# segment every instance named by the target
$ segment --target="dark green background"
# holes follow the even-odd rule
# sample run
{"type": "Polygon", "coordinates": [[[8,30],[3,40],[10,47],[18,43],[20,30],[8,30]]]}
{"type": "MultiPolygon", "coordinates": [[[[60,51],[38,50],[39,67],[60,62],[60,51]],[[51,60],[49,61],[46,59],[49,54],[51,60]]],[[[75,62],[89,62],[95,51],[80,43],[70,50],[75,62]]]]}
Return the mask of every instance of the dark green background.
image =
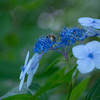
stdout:
{"type": "MultiPolygon", "coordinates": [[[[24,60],[27,52],[29,50],[30,52],[32,47],[36,41],[36,39],[42,36],[42,35],[46,35],[52,33],[56,34],[57,36],[58,31],[65,26],[71,27],[75,26],[76,27],[81,27],[77,20],[81,17],[87,17],[100,18],[100,0],[0,0],[0,96],[1,96],[14,87],[19,84],[19,82],[20,66],[24,64],[24,60]],[[45,12],[51,14],[51,15],[54,19],[53,25],[52,28],[44,29],[40,27],[39,28],[38,22],[39,16],[45,12]],[[60,27],[58,28],[55,27],[60,27]]],[[[46,80],[46,75],[40,77],[45,69],[53,60],[59,56],[61,56],[57,53],[51,51],[46,54],[45,54],[41,60],[39,68],[34,78],[34,81],[41,82],[41,84],[44,83],[42,79],[46,80]]],[[[50,21],[48,21],[48,16],[45,16],[43,20],[47,23],[45,24],[48,25],[50,21]]],[[[35,53],[31,52],[30,57],[35,53]]],[[[62,93],[66,91],[62,89],[61,89],[62,93]]],[[[61,67],[61,64],[56,65],[61,67]]],[[[58,91],[54,90],[55,94],[58,91]]],[[[91,40],[95,38],[90,38],[90,40],[91,40]]],[[[59,95],[59,93],[55,96],[59,95]]],[[[93,76],[96,77],[96,75],[93,76]]],[[[95,79],[96,78],[92,79],[95,80],[95,79]]]]}

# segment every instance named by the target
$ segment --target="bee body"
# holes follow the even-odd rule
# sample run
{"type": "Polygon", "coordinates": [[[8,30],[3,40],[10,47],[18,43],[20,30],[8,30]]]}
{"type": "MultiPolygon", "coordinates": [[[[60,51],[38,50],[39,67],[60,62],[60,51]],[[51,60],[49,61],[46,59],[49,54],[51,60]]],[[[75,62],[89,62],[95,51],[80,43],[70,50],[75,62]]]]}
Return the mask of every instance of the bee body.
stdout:
{"type": "Polygon", "coordinates": [[[45,37],[48,38],[49,38],[51,42],[54,42],[56,40],[56,36],[52,34],[50,34],[45,37]]]}

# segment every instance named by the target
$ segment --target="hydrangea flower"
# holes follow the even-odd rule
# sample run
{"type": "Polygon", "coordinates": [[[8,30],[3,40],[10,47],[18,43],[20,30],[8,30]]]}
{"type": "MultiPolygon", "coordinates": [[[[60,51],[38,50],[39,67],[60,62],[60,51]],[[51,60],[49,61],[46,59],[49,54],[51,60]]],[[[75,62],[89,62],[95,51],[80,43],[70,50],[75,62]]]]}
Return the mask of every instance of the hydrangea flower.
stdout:
{"type": "Polygon", "coordinates": [[[28,50],[26,57],[24,67],[23,67],[20,75],[20,79],[21,81],[20,80],[19,91],[20,91],[24,82],[25,77],[25,73],[24,73],[26,68],[29,56],[29,52],[28,50]]]}
{"type": "Polygon", "coordinates": [[[39,55],[38,53],[35,53],[31,59],[30,58],[30,62],[27,66],[27,70],[26,68],[25,73],[29,74],[28,75],[27,82],[27,87],[29,87],[32,81],[33,77],[35,74],[38,68],[40,59],[42,58],[43,54],[43,53],[39,55]]]}
{"type": "Polygon", "coordinates": [[[95,67],[98,69],[100,69],[100,42],[96,41],[91,41],[93,42],[90,42],[85,45],[79,45],[72,48],[73,55],[77,58],[78,58],[77,63],[78,64],[77,68],[80,72],[81,73],[86,73],[91,72],[94,68],[95,67]]]}
{"type": "Polygon", "coordinates": [[[89,32],[87,33],[87,37],[93,37],[93,36],[97,36],[98,38],[100,38],[100,31],[94,28],[93,26],[91,29],[90,29],[90,27],[86,27],[87,26],[83,27],[87,31],[89,30],[89,32]],[[90,29],[90,30],[89,29],[90,29]]]}
{"type": "Polygon", "coordinates": [[[100,29],[100,19],[95,19],[88,17],[82,17],[78,19],[78,22],[83,26],[91,26],[95,28],[100,29]]]}
{"type": "Polygon", "coordinates": [[[25,75],[27,73],[28,74],[28,79],[27,79],[27,87],[29,87],[32,81],[34,74],[35,74],[39,65],[39,62],[42,57],[43,53],[39,55],[38,53],[35,53],[32,58],[29,60],[29,62],[28,62],[28,58],[29,58],[29,50],[27,54],[26,59],[25,59],[25,64],[24,67],[22,68],[22,71],[20,75],[20,80],[21,80],[20,85],[19,85],[19,92],[21,89],[22,87],[24,82],[24,79],[25,79],[25,75]],[[28,63],[27,62],[28,62],[28,63]]]}

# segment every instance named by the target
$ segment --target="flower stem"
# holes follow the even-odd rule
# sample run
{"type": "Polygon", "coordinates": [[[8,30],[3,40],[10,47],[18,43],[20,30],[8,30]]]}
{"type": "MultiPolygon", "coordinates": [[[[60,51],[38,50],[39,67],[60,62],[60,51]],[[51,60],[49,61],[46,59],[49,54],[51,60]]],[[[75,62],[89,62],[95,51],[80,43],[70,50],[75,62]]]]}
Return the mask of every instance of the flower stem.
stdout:
{"type": "Polygon", "coordinates": [[[79,40],[82,45],[83,45],[83,42],[80,40],[79,40]]]}
{"type": "Polygon", "coordinates": [[[68,94],[66,100],[69,100],[71,95],[72,90],[77,77],[79,73],[79,71],[77,69],[74,77],[73,79],[72,77],[73,81],[72,83],[72,79],[70,84],[69,86],[69,89],[68,94]]]}
{"type": "Polygon", "coordinates": [[[85,36],[81,36],[84,37],[88,34],[92,27],[90,27],[84,35],[85,36]]]}
{"type": "MultiPolygon", "coordinates": [[[[66,100],[69,100],[71,94],[72,88],[72,79],[70,85],[69,83],[69,87],[68,94],[66,100]]],[[[70,69],[69,62],[68,55],[66,55],[65,58],[67,62],[68,70],[70,69]]]]}
{"type": "Polygon", "coordinates": [[[69,46],[66,54],[68,55],[70,49],[72,45],[71,42],[69,46]]]}
{"type": "Polygon", "coordinates": [[[69,100],[70,98],[71,93],[72,89],[72,80],[69,87],[69,90],[66,100],[69,100]]]}

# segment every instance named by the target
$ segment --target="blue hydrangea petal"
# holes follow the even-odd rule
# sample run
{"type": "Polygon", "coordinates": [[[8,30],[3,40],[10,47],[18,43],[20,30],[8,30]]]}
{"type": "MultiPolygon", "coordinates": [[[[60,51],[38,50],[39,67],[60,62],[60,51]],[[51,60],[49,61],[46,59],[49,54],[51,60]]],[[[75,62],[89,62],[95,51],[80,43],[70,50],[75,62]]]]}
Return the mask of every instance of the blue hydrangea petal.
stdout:
{"type": "Polygon", "coordinates": [[[33,77],[33,73],[31,73],[28,75],[27,82],[27,87],[29,87],[32,81],[33,77]]]}
{"type": "Polygon", "coordinates": [[[35,53],[31,59],[29,61],[25,69],[24,74],[26,73],[31,66],[32,63],[36,63],[39,59],[38,56],[39,58],[39,54],[35,53]]]}
{"type": "Polygon", "coordinates": [[[24,66],[26,66],[26,65],[28,61],[29,56],[29,52],[28,50],[26,57],[24,66]]]}
{"type": "Polygon", "coordinates": [[[18,79],[22,79],[23,73],[22,71],[20,74],[20,78],[18,79]]]}
{"type": "Polygon", "coordinates": [[[23,75],[25,75],[30,67],[31,67],[32,59],[30,59],[26,67],[24,73],[23,71],[23,75]]]}
{"type": "Polygon", "coordinates": [[[86,27],[90,26],[94,26],[93,23],[83,23],[80,25],[84,26],[88,26],[86,27]]]}
{"type": "Polygon", "coordinates": [[[96,23],[100,24],[100,19],[94,19],[96,23]]]}
{"type": "Polygon", "coordinates": [[[31,64],[28,70],[27,69],[27,74],[31,73],[31,68],[35,66],[39,63],[39,54],[37,53],[35,53],[32,58],[31,60],[31,64]]]}
{"type": "Polygon", "coordinates": [[[100,29],[100,23],[98,22],[94,24],[93,27],[99,29],[100,29]]]}
{"type": "Polygon", "coordinates": [[[83,18],[79,18],[78,21],[82,26],[91,26],[95,28],[100,29],[100,19],[93,19],[89,17],[81,17],[83,18]]]}
{"type": "Polygon", "coordinates": [[[77,64],[78,64],[77,68],[80,72],[81,73],[86,73],[90,72],[94,69],[95,65],[93,59],[86,57],[88,58],[77,60],[77,64]]]}
{"type": "Polygon", "coordinates": [[[29,87],[32,81],[33,77],[37,70],[39,65],[39,61],[41,57],[39,57],[43,55],[44,54],[38,55],[40,54],[35,53],[32,58],[31,60],[31,64],[30,62],[28,69],[27,70],[28,77],[27,82],[27,87],[29,87]]]}
{"type": "Polygon", "coordinates": [[[86,35],[90,36],[94,34],[100,34],[100,31],[94,28],[94,27],[91,27],[91,30],[90,27],[86,26],[83,27],[87,31],[89,30],[88,34],[86,35]],[[90,29],[90,30],[89,29],[90,29]],[[90,34],[90,35],[89,35],[90,34]]]}
{"type": "Polygon", "coordinates": [[[94,55],[94,60],[93,58],[95,65],[95,67],[99,69],[100,69],[100,54],[98,55],[94,55]]]}
{"type": "Polygon", "coordinates": [[[81,25],[86,26],[92,26],[93,24],[92,23],[93,19],[89,17],[82,17],[78,19],[78,21],[81,25]]]}
{"type": "Polygon", "coordinates": [[[100,38],[100,35],[97,35],[98,38],[100,38]]]}
{"type": "Polygon", "coordinates": [[[35,74],[38,68],[39,64],[38,62],[36,66],[34,69],[32,69],[33,76],[35,74]]]}
{"type": "Polygon", "coordinates": [[[78,22],[81,23],[89,23],[93,21],[93,19],[89,17],[82,17],[78,19],[78,22]]]}
{"type": "Polygon", "coordinates": [[[27,83],[27,87],[29,87],[32,82],[33,77],[37,70],[39,65],[39,62],[34,69],[31,69],[31,67],[29,72],[30,72],[28,75],[27,83]]]}
{"type": "Polygon", "coordinates": [[[79,45],[72,48],[73,55],[75,56],[75,57],[80,59],[85,58],[88,56],[89,52],[88,48],[84,45],[79,45]]]}
{"type": "MultiPolygon", "coordinates": [[[[88,32],[87,36],[90,36],[96,34],[95,30],[96,29],[92,27],[90,31],[88,32]]],[[[83,27],[87,32],[90,28],[90,26],[85,26],[83,27]]]]}
{"type": "Polygon", "coordinates": [[[86,47],[89,49],[90,53],[96,54],[100,54],[100,42],[96,41],[92,41],[88,43],[87,42],[86,47]]]}
{"type": "Polygon", "coordinates": [[[19,87],[19,92],[21,90],[24,82],[25,76],[23,76],[20,82],[19,87]]]}
{"type": "Polygon", "coordinates": [[[34,64],[30,65],[32,66],[28,69],[27,74],[33,73],[34,75],[36,71],[38,66],[39,66],[39,62],[40,61],[36,62],[34,64]]]}
{"type": "MultiPolygon", "coordinates": [[[[23,68],[27,68],[26,67],[28,61],[29,55],[29,51],[28,51],[25,59],[25,63],[23,68]]],[[[23,79],[22,78],[25,74],[22,69],[22,73],[21,71],[19,79],[23,79]]]]}
{"type": "Polygon", "coordinates": [[[90,27],[85,26],[83,28],[87,31],[90,29],[90,31],[88,32],[87,36],[97,35],[98,38],[100,38],[100,31],[96,29],[94,27],[91,27],[91,30],[90,27]],[[98,35],[97,34],[98,34],[98,35]]]}

